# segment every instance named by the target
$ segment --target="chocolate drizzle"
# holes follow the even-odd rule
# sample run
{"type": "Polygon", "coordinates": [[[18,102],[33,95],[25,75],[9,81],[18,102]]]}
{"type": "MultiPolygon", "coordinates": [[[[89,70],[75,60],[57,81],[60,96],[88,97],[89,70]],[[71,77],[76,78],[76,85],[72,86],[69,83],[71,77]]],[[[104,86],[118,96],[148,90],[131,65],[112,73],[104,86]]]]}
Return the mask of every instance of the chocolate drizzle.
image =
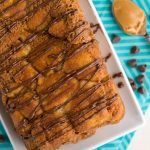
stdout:
{"type": "MultiPolygon", "coordinates": [[[[65,122],[66,124],[66,121],[64,117],[60,117],[52,121],[46,125],[43,126],[43,130],[45,131],[49,131],[52,127],[64,124],[65,122]]],[[[38,133],[34,135],[34,138],[38,137],[39,135],[43,133],[43,131],[39,132],[38,133]]],[[[31,138],[27,139],[30,140],[30,139],[31,138]]],[[[67,125],[67,127],[68,127],[68,126],[67,125]]],[[[32,127],[32,129],[33,129],[33,128],[32,127]]],[[[32,137],[33,137],[33,136],[32,135],[32,137]]]]}
{"type": "MultiPolygon", "coordinates": [[[[99,98],[91,104],[88,106],[83,110],[75,113],[75,115],[70,115],[70,112],[67,113],[68,116],[69,114],[69,118],[72,119],[72,118],[76,120],[80,119],[81,117],[96,107],[101,108],[85,120],[81,122],[79,122],[76,126],[80,125],[84,122],[91,118],[96,114],[102,110],[109,106],[116,100],[117,95],[116,93],[113,97],[109,98],[108,98],[105,96],[103,96],[99,98]]],[[[44,127],[44,130],[48,131],[49,129],[50,131],[51,127],[65,123],[66,122],[62,121],[62,117],[59,118],[50,122],[51,123],[47,125],[49,126],[44,127]]],[[[70,126],[70,125],[66,127],[58,134],[57,134],[50,139],[49,142],[62,135],[66,133],[66,132],[63,131],[70,126]]],[[[96,85],[96,86],[89,89],[87,90],[89,91],[93,90],[93,89],[95,90],[91,93],[89,94],[93,94],[101,85],[102,84],[100,84],[96,85]]],[[[37,133],[39,134],[34,135],[34,138],[40,135],[44,131],[37,133]]],[[[82,94],[88,93],[87,92],[87,91],[85,91],[79,94],[83,95],[82,94]]],[[[86,98],[82,99],[80,104],[88,97],[87,95],[86,98]]],[[[44,122],[43,118],[41,121],[42,122],[44,122]]],[[[80,95],[76,95],[77,97],[80,96],[80,95]]],[[[78,106],[79,106],[79,104],[75,105],[78,106]]],[[[104,82],[105,83],[108,81],[104,82]]]]}
{"type": "MultiPolygon", "coordinates": [[[[56,107],[52,108],[52,109],[47,111],[48,113],[52,113],[65,106],[72,101],[77,98],[84,95],[86,91],[87,95],[82,99],[82,102],[87,99],[87,98],[91,96],[95,93],[97,89],[101,87],[101,86],[107,82],[109,81],[105,81],[101,82],[95,86],[94,86],[89,89],[84,91],[82,89],[88,84],[86,83],[90,83],[89,82],[91,78],[90,78],[78,92],[76,93],[69,99],[64,103],[60,105],[59,105],[56,107]]],[[[94,71],[94,75],[92,77],[96,74],[97,70],[96,71],[95,73],[94,71]]],[[[50,103],[54,100],[53,98],[53,100],[48,103],[50,103]]],[[[79,105],[81,103],[80,101],[79,105]]],[[[73,106],[72,110],[74,108],[73,106]]]]}
{"type": "Polygon", "coordinates": [[[89,112],[97,107],[98,109],[99,107],[102,108],[100,107],[104,108],[112,102],[110,101],[114,101],[115,97],[116,99],[117,94],[114,94],[116,95],[111,98],[107,98],[107,96],[106,95],[101,97],[96,100],[91,104],[85,107],[84,110],[76,112],[73,114],[70,113],[69,115],[70,119],[75,121],[80,119],[83,115],[85,115],[89,112]]]}
{"type": "Polygon", "coordinates": [[[72,9],[70,10],[69,10],[62,14],[56,18],[51,22],[50,27],[53,23],[54,24],[63,19],[64,19],[69,15],[75,15],[73,14],[77,13],[77,9],[72,9]]]}
{"type": "MultiPolygon", "coordinates": [[[[34,6],[35,3],[36,5],[37,1],[33,1],[25,10],[26,12],[27,10],[27,12],[26,16],[24,16],[16,20],[9,25],[9,28],[13,28],[17,23],[19,21],[24,21],[28,20],[32,17],[33,17],[36,12],[37,12],[39,8],[37,7],[33,9],[33,10],[28,12],[29,9],[30,11],[30,8],[34,6]]],[[[46,6],[49,2],[49,0],[45,0],[41,3],[43,4],[39,3],[41,9],[46,6]]],[[[7,32],[6,28],[4,26],[1,30],[1,31],[5,30],[5,32],[0,38],[1,40],[3,37],[7,32]]],[[[12,17],[14,17],[13,15],[12,17]]]]}
{"type": "MultiPolygon", "coordinates": [[[[3,71],[8,70],[13,67],[17,65],[21,60],[24,60],[28,57],[30,56],[28,56],[23,58],[22,58],[19,60],[14,61],[13,63],[3,68],[1,65],[3,64],[4,62],[5,64],[5,61],[10,59],[12,54],[16,53],[17,52],[22,48],[31,43],[36,37],[45,33],[45,31],[41,32],[43,33],[35,33],[30,35],[29,38],[27,38],[24,42],[19,44],[15,47],[8,50],[1,55],[0,56],[0,63],[2,64],[0,64],[1,68],[0,71],[2,75],[3,71]]],[[[35,55],[35,52],[31,53],[30,55],[32,55],[34,53],[35,55]]]]}
{"type": "Polygon", "coordinates": [[[1,4],[5,2],[5,0],[1,0],[0,3],[1,4]]]}
{"type": "Polygon", "coordinates": [[[4,10],[0,13],[0,17],[10,9],[23,1],[25,0],[18,0],[4,10]]]}
{"type": "Polygon", "coordinates": [[[90,25],[93,30],[94,28],[93,33],[96,34],[97,33],[99,29],[101,29],[100,25],[99,24],[95,24],[91,23],[91,25],[90,25]]]}
{"type": "MultiPolygon", "coordinates": [[[[97,108],[95,112],[88,117],[84,119],[86,120],[81,121],[77,121],[77,124],[75,124],[75,128],[76,127],[82,124],[83,123],[84,123],[90,119],[95,115],[99,113],[101,111],[105,109],[114,103],[117,98],[118,94],[115,94],[115,95],[109,98],[108,98],[105,96],[103,96],[99,98],[94,102],[88,106],[83,110],[78,112],[76,112],[75,116],[70,116],[69,114],[70,119],[73,119],[74,121],[78,120],[86,114],[92,110],[96,108],[97,108]]],[[[49,139],[43,142],[39,145],[37,146],[39,147],[43,146],[46,142],[51,142],[56,139],[70,131],[73,130],[70,126],[71,125],[68,125],[62,129],[61,132],[54,133],[56,134],[49,139]]],[[[52,126],[59,125],[64,123],[65,122],[61,121],[61,118],[58,118],[58,120],[55,120],[50,123],[50,126],[47,126],[45,129],[46,131],[51,129],[52,126]]],[[[41,132],[40,132],[33,137],[35,138],[41,134],[43,133],[41,132]]]]}
{"type": "Polygon", "coordinates": [[[111,58],[112,54],[110,53],[104,58],[105,62],[106,62],[111,58]]]}
{"type": "MultiPolygon", "coordinates": [[[[82,100],[83,103],[84,99],[85,101],[87,97],[93,94],[94,94],[95,91],[102,85],[108,81],[110,80],[108,80],[103,82],[98,84],[98,85],[95,86],[90,88],[91,89],[89,89],[85,91],[81,90],[88,84],[86,83],[90,83],[89,82],[96,73],[98,70],[97,69],[101,69],[99,68],[97,68],[96,71],[94,71],[94,74],[92,74],[91,78],[86,82],[80,90],[76,93],[75,94],[72,98],[69,99],[64,103],[63,104],[56,107],[47,112],[45,116],[41,117],[43,118],[39,117],[43,120],[42,122],[43,122],[45,121],[43,119],[47,117],[48,115],[49,114],[54,112],[55,111],[56,111],[62,107],[66,106],[66,105],[77,97],[79,97],[83,95],[87,92],[87,93],[90,92],[89,94],[85,96],[82,100]]],[[[33,120],[33,116],[31,122],[32,122],[36,119],[34,118],[33,120]]],[[[32,117],[34,113],[35,115],[35,110],[32,115],[32,117]]],[[[20,126],[21,127],[22,127],[21,123],[20,126]]]]}
{"type": "MultiPolygon", "coordinates": [[[[97,90],[99,88],[104,84],[108,82],[109,80],[109,79],[106,81],[104,81],[95,86],[90,88],[87,90],[82,91],[82,89],[86,84],[87,86],[87,84],[89,81],[79,90],[83,92],[79,92],[75,93],[75,95],[71,98],[66,101],[66,102],[61,105],[58,105],[60,106],[54,108],[49,111],[46,112],[46,115],[41,118],[41,122],[44,122],[44,119],[50,114],[65,106],[72,101],[76,99],[74,98],[77,98],[84,95],[84,96],[80,102],[75,106],[71,109],[73,110],[74,109],[86,100],[87,98],[92,96],[97,90]],[[87,93],[87,95],[84,94],[87,93]]],[[[70,113],[68,112],[66,115],[67,115],[70,113]]],[[[34,120],[33,118],[32,123],[34,120]]],[[[54,123],[52,122],[51,122],[52,124],[54,123]]]]}
{"type": "MultiPolygon", "coordinates": [[[[42,34],[41,33],[33,33],[35,34],[31,34],[27,40],[26,38],[26,41],[22,43],[21,43],[17,46],[14,48],[8,50],[1,55],[0,56],[1,57],[3,58],[0,58],[1,65],[0,66],[4,63],[4,60],[6,60],[10,58],[12,54],[16,52],[26,45],[31,43],[38,35],[38,34],[42,34]]],[[[16,61],[12,63],[14,64],[12,64],[3,68],[1,67],[0,71],[2,72],[6,70],[6,69],[8,70],[15,65],[16,65],[21,61],[19,60],[16,61]]],[[[73,14],[77,11],[75,10],[71,10],[66,13],[60,16],[53,21],[52,21],[53,23],[57,21],[59,19],[66,16],[66,15],[73,14]]],[[[47,29],[43,31],[42,33],[43,35],[43,32],[44,34],[47,29]]],[[[29,59],[29,57],[27,58],[25,57],[24,59],[29,59]]],[[[86,42],[84,45],[83,43],[83,46],[87,44],[86,42]]],[[[33,53],[36,55],[37,55],[35,52],[33,53]]],[[[43,52],[44,51],[40,52],[43,53],[43,52]]],[[[89,43],[92,41],[88,42],[89,43]]],[[[33,56],[32,53],[31,55],[33,56]]],[[[22,58],[21,60],[23,60],[22,58]]]]}
{"type": "MultiPolygon", "coordinates": [[[[57,110],[66,105],[77,96],[79,96],[83,94],[84,94],[85,90],[84,92],[82,92],[82,88],[86,85],[95,74],[97,71],[97,69],[95,73],[94,71],[94,74],[92,76],[87,82],[80,90],[80,92],[76,93],[72,98],[68,100],[63,104],[59,106],[54,108],[46,113],[49,113],[47,114],[52,113],[57,110]]],[[[102,84],[98,84],[98,86],[96,86],[88,90],[96,90],[98,87],[99,86],[103,84],[101,83],[102,84]]],[[[88,68],[85,69],[89,69],[91,67],[93,67],[91,66],[95,63],[92,64],[86,67],[88,68]]],[[[104,83],[105,83],[105,82],[104,81],[104,83]]],[[[50,96],[50,93],[49,94],[50,96]]],[[[33,113],[34,113],[34,112],[33,111],[33,113]]]]}
{"type": "MultiPolygon", "coordinates": [[[[40,95],[36,93],[34,96],[37,96],[41,98],[48,94],[49,95],[62,85],[66,82],[70,80],[76,76],[80,75],[81,74],[87,70],[93,67],[99,63],[99,60],[97,60],[92,63],[78,70],[74,71],[69,74],[68,74],[59,80],[51,86],[46,90],[41,93],[40,94],[40,95]]],[[[23,105],[21,105],[17,104],[17,107],[14,107],[17,108],[18,106],[19,109],[23,107],[25,107],[23,106],[27,104],[26,103],[30,103],[32,101],[32,97],[31,99],[23,105]]],[[[30,80],[26,82],[32,83],[30,81],[30,80]]],[[[17,101],[18,101],[18,99],[14,100],[17,101]]],[[[16,110],[16,109],[13,110],[13,111],[16,110]]],[[[24,84],[23,82],[22,84],[24,84]]],[[[12,111],[12,109],[10,110],[12,111]]]]}
{"type": "MultiPolygon", "coordinates": [[[[45,91],[40,94],[40,97],[38,93],[37,93],[33,96],[36,96],[40,98],[45,97],[49,92],[49,95],[64,83],[67,82],[67,81],[72,79],[73,77],[81,74],[88,69],[94,67],[94,66],[99,64],[99,60],[97,60],[92,63],[80,69],[73,72],[72,72],[61,79],[56,83],[54,85],[50,87],[45,91]]],[[[32,102],[33,97],[23,104],[19,104],[19,99],[20,99],[19,97],[23,96],[23,94],[27,91],[25,90],[23,93],[22,92],[18,98],[16,98],[15,102],[17,105],[18,106],[12,107],[16,109],[12,109],[11,107],[10,108],[9,110],[9,106],[11,106],[12,106],[12,103],[7,106],[8,110],[8,111],[12,111],[11,112],[17,109],[19,109],[25,106],[31,102],[32,102]]],[[[47,68],[45,69],[40,73],[39,72],[35,75],[37,76],[32,77],[32,78],[25,81],[19,84],[18,87],[22,85],[25,87],[28,87],[28,85],[31,85],[36,79],[42,75],[41,73],[45,73],[43,72],[47,71],[47,68]]],[[[93,43],[93,41],[90,42],[82,45],[70,54],[68,55],[66,55],[65,59],[64,58],[62,62],[59,63],[64,63],[65,60],[70,57],[76,53],[79,52],[86,47],[93,43]]],[[[42,51],[43,52],[44,52],[48,49],[40,49],[40,55],[42,51]]],[[[28,66],[28,63],[25,67],[18,72],[17,73],[17,74],[21,72],[20,71],[23,71],[24,68],[28,66]]],[[[16,88],[10,89],[9,93],[10,92],[17,88],[15,87],[16,88]]],[[[53,69],[53,65],[52,67],[48,67],[48,70],[49,69],[53,69]]],[[[47,45],[49,49],[49,45],[52,43],[48,44],[47,45]]],[[[61,54],[56,55],[58,56],[61,54]]],[[[35,52],[37,53],[36,50],[35,52]]],[[[29,88],[28,88],[27,89],[31,89],[29,88]]]]}
{"type": "MultiPolygon", "coordinates": [[[[10,67],[11,68],[18,64],[20,61],[25,60],[29,62],[30,63],[26,65],[18,71],[16,75],[13,76],[15,76],[21,72],[22,70],[23,72],[23,69],[29,65],[38,57],[39,57],[44,54],[48,51],[51,44],[51,43],[52,42],[48,43],[47,44],[44,48],[42,47],[36,49],[38,50],[33,51],[33,53],[31,52],[27,57],[21,58],[22,59],[16,61],[10,65],[6,67],[4,67],[6,68],[2,70],[4,71],[7,67],[7,71],[10,67]]],[[[61,61],[57,64],[53,66],[49,66],[46,68],[40,73],[38,73],[38,75],[40,74],[44,74],[48,71],[51,70],[55,70],[58,66],[59,65],[63,65],[64,62],[75,54],[79,52],[86,47],[90,46],[94,41],[93,40],[87,43],[82,44],[82,45],[71,53],[70,54],[66,54],[63,60],[61,61]]],[[[18,87],[22,85],[24,85],[29,82],[31,81],[29,80],[27,81],[25,81],[19,84],[18,87]]],[[[15,89],[10,89],[9,93],[10,92],[14,90],[15,89]]],[[[62,53],[58,53],[60,54],[56,55],[57,57],[62,53]]],[[[33,78],[34,80],[35,78],[35,77],[33,78]]],[[[54,61],[55,62],[57,59],[54,61]]],[[[37,69],[36,71],[38,72],[37,69]]],[[[32,80],[32,78],[30,79],[32,80]]]]}
{"type": "Polygon", "coordinates": [[[0,57],[3,57],[1,58],[0,58],[0,62],[4,61],[4,60],[8,58],[6,57],[8,54],[8,57],[15,52],[18,52],[16,51],[21,50],[19,49],[33,41],[37,36],[37,34],[35,33],[33,34],[31,34],[24,42],[19,44],[15,47],[12,47],[5,52],[0,55],[0,57]]]}

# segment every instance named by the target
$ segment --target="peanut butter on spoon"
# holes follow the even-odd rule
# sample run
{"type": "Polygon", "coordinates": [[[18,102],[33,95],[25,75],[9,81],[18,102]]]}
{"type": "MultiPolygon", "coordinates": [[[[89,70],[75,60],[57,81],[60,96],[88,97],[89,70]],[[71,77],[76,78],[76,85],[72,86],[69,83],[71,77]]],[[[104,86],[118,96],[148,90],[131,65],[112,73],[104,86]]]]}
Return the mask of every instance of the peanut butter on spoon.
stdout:
{"type": "Polygon", "coordinates": [[[130,0],[114,0],[112,8],[113,12],[114,15],[117,21],[121,27],[124,31],[126,33],[130,35],[141,35],[145,36],[145,37],[150,43],[149,38],[149,37],[146,30],[147,21],[146,16],[143,10],[140,8],[134,3],[130,0]]]}

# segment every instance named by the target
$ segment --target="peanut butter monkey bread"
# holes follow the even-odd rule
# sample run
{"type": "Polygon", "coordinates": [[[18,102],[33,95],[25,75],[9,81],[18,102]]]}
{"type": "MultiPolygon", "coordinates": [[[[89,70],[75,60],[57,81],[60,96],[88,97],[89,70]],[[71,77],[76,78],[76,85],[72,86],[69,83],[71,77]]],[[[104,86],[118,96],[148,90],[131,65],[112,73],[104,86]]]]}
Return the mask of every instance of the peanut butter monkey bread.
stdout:
{"type": "Polygon", "coordinates": [[[16,131],[20,136],[24,142],[28,150],[56,150],[62,145],[68,143],[76,143],[80,140],[86,138],[95,134],[97,128],[107,124],[111,124],[119,122],[122,118],[125,110],[121,98],[118,93],[116,86],[108,72],[103,58],[99,49],[99,45],[89,24],[86,20],[77,0],[1,0],[0,4],[0,86],[2,101],[14,124],[16,131]]]}

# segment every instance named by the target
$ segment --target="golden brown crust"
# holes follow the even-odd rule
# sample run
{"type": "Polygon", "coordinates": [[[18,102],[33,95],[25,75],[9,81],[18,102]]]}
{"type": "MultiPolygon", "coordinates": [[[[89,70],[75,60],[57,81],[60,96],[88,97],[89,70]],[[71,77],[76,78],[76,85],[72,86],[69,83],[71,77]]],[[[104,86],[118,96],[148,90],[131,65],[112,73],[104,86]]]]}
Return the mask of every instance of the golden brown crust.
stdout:
{"type": "Polygon", "coordinates": [[[99,51],[99,47],[98,42],[94,39],[94,35],[89,24],[85,19],[83,13],[80,8],[77,0],[60,0],[55,3],[55,0],[49,1],[50,0],[33,1],[36,4],[31,10],[32,2],[23,0],[18,4],[18,0],[14,0],[12,5],[2,3],[1,10],[2,8],[4,13],[1,13],[2,26],[1,27],[0,38],[1,42],[0,49],[0,88],[3,95],[2,96],[3,103],[10,115],[12,119],[17,132],[22,138],[28,149],[31,150],[38,148],[42,150],[54,150],[59,148],[62,144],[69,143],[75,143],[94,134],[97,128],[105,124],[118,122],[123,117],[124,111],[124,107],[115,85],[112,79],[109,75],[106,68],[105,63],[99,51]],[[9,13],[11,12],[11,21],[3,27],[5,20],[10,19],[9,13]],[[22,5],[25,7],[22,11],[18,5],[22,5]],[[3,36],[2,31],[6,32],[3,36]],[[36,8],[41,7],[41,9],[36,8]],[[6,16],[7,13],[9,17],[6,16]]]}

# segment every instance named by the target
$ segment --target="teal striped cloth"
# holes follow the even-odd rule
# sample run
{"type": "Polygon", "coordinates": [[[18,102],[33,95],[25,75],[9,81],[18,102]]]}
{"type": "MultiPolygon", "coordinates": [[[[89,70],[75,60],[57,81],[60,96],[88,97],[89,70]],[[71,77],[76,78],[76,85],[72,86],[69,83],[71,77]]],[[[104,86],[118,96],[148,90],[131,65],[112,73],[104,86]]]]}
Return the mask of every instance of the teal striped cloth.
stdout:
{"type": "Polygon", "coordinates": [[[1,144],[0,145],[0,150],[12,150],[12,147],[7,136],[5,131],[0,122],[0,134],[2,134],[4,136],[5,142],[1,144]]]}
{"type": "MultiPolygon", "coordinates": [[[[134,58],[138,60],[138,64],[142,64],[146,63],[148,66],[147,72],[145,73],[146,77],[146,80],[144,84],[147,90],[147,94],[143,95],[140,95],[140,94],[136,92],[137,99],[144,113],[147,110],[150,103],[150,44],[148,44],[144,38],[140,36],[134,37],[129,36],[123,33],[119,26],[117,24],[112,15],[111,9],[112,1],[113,0],[93,0],[93,2],[99,14],[110,37],[111,38],[113,33],[120,35],[122,39],[122,41],[118,44],[114,44],[114,46],[122,64],[125,70],[128,77],[135,79],[140,73],[135,69],[128,67],[127,62],[129,59],[133,59],[134,58]],[[130,54],[130,50],[133,45],[134,47],[134,45],[138,46],[141,50],[140,54],[132,55],[130,54]]],[[[96,149],[97,150],[126,150],[131,141],[133,136],[134,136],[134,133],[131,133],[131,134],[124,136],[96,149]]],[[[145,10],[148,20],[147,30],[150,35],[150,1],[148,0],[132,0],[138,5],[145,10]]],[[[0,134],[3,134],[5,137],[5,143],[1,144],[0,145],[0,150],[12,150],[12,149],[11,145],[3,128],[0,123],[0,134]]],[[[136,84],[140,86],[138,83],[136,84]]]]}

